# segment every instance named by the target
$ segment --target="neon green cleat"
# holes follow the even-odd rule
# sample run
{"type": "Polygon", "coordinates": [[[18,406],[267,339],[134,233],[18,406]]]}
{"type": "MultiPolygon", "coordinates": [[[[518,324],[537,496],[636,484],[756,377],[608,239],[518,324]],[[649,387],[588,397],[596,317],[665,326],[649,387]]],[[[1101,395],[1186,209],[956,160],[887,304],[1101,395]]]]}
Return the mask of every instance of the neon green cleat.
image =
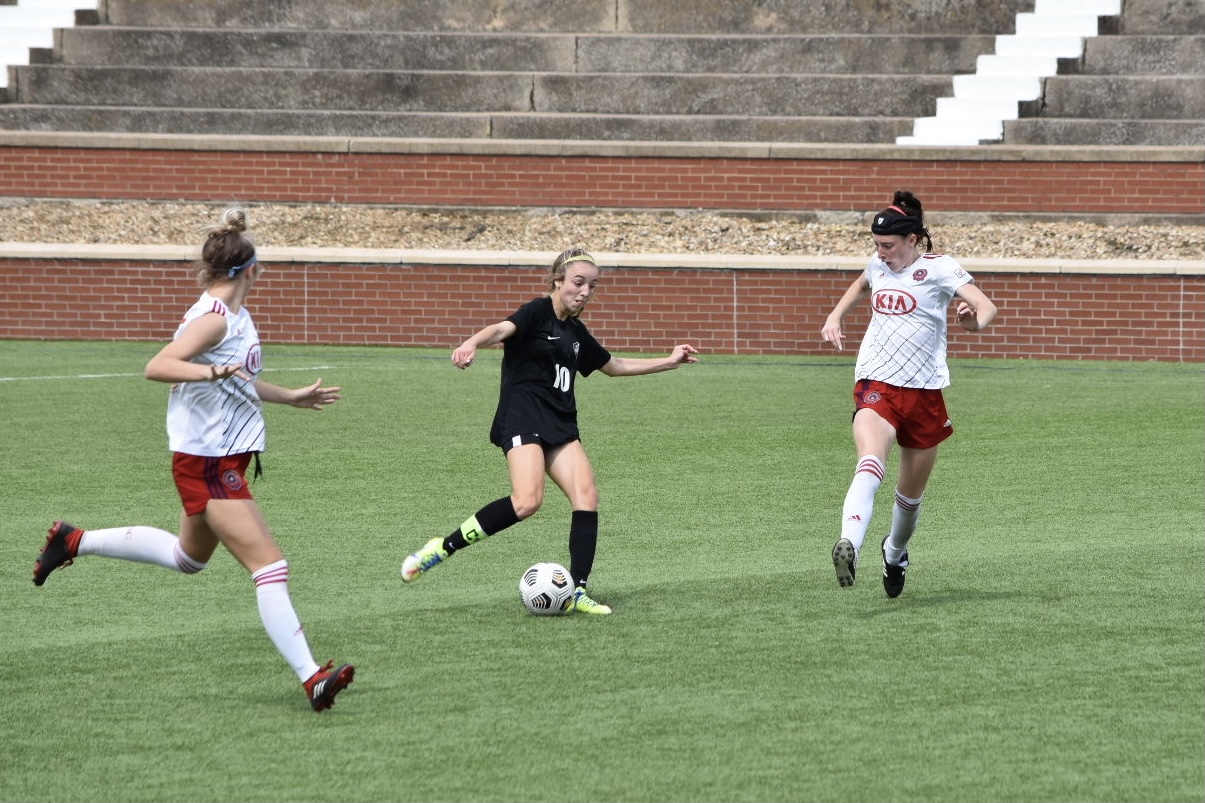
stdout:
{"type": "Polygon", "coordinates": [[[586,593],[584,588],[578,587],[575,592],[566,613],[581,613],[597,615],[604,615],[611,614],[612,610],[609,606],[596,602],[586,593]]]}
{"type": "Polygon", "coordinates": [[[401,575],[404,582],[412,582],[422,574],[438,565],[450,555],[443,548],[443,538],[437,537],[428,541],[421,549],[405,558],[401,567],[401,575]]]}

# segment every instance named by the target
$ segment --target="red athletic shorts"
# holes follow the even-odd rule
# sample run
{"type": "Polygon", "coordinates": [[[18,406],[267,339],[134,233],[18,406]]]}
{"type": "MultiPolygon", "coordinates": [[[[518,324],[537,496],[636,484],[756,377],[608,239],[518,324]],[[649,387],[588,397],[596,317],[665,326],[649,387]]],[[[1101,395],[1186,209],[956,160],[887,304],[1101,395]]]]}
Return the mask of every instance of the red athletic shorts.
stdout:
{"type": "Polygon", "coordinates": [[[953,434],[953,427],[948,415],[941,390],[898,387],[874,380],[862,379],[857,382],[853,394],[855,402],[855,412],[864,409],[871,409],[895,428],[897,443],[904,448],[923,449],[934,447],[953,434]]]}
{"type": "Polygon", "coordinates": [[[177,452],[173,454],[173,476],[187,515],[192,516],[204,512],[210,499],[253,499],[250,488],[244,476],[254,453],[245,453],[222,457],[195,456],[177,452]]]}

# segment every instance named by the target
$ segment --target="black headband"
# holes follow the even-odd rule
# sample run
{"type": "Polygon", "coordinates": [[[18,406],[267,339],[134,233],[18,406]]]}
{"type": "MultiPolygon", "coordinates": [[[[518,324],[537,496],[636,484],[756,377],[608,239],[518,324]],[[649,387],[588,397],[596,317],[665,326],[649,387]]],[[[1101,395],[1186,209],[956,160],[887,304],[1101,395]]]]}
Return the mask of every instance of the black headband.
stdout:
{"type": "Polygon", "coordinates": [[[901,216],[889,215],[886,210],[875,216],[872,222],[871,229],[872,233],[878,235],[893,235],[906,236],[913,233],[920,234],[924,233],[924,226],[920,218],[905,215],[901,216]]]}

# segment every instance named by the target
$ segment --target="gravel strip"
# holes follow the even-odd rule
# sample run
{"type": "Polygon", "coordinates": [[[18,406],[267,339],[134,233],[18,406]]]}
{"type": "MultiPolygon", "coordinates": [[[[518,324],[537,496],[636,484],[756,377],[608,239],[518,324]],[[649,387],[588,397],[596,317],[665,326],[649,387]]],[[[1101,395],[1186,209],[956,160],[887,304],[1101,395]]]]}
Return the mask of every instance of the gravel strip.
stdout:
{"type": "MultiPolygon", "coordinates": [[[[429,211],[371,206],[248,204],[250,222],[257,244],[268,247],[344,247],[351,248],[531,251],[556,251],[579,245],[598,252],[845,256],[867,256],[872,249],[870,234],[858,215],[841,224],[706,213],[643,212],[429,211]]],[[[1205,260],[1205,227],[1183,225],[1106,225],[1084,222],[990,222],[980,225],[942,224],[938,215],[930,226],[936,250],[964,258],[1205,260]]],[[[67,244],[181,245],[200,244],[200,228],[218,219],[222,206],[191,203],[141,203],[82,201],[27,201],[12,199],[0,202],[0,241],[67,244]]]]}

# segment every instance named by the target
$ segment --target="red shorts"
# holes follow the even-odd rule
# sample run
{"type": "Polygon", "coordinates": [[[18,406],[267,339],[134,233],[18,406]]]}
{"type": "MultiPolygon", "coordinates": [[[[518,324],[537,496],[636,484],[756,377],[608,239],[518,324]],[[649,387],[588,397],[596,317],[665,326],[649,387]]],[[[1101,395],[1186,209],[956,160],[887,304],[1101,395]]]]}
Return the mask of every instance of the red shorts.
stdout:
{"type": "Polygon", "coordinates": [[[246,453],[223,457],[197,456],[173,452],[173,476],[187,515],[192,516],[204,512],[210,499],[253,499],[250,488],[244,476],[254,453],[246,453]]]}
{"type": "Polygon", "coordinates": [[[895,428],[897,443],[902,447],[916,449],[933,448],[953,434],[953,427],[946,410],[941,389],[902,388],[874,380],[862,379],[857,382],[853,394],[855,402],[855,412],[864,409],[871,409],[895,428]]]}

